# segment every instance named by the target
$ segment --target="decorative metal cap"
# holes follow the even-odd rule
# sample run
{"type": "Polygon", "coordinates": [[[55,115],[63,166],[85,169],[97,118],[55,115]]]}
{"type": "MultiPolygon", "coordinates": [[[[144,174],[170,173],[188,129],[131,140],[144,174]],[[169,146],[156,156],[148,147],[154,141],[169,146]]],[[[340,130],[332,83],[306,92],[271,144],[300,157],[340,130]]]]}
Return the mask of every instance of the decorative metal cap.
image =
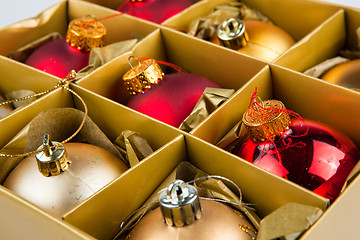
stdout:
{"type": "Polygon", "coordinates": [[[104,25],[98,21],[95,17],[90,16],[86,16],[79,19],[75,19],[70,22],[67,33],[66,40],[71,46],[75,47],[80,50],[89,51],[92,49],[90,48],[101,47],[105,45],[106,29],[104,25]]]}
{"type": "MultiPolygon", "coordinates": [[[[43,145],[38,148],[38,150],[42,150],[42,152],[36,154],[35,156],[38,164],[38,168],[42,175],[46,177],[59,175],[62,172],[67,170],[69,165],[71,162],[67,154],[63,145],[62,144],[54,148],[51,147],[54,145],[50,139],[48,134],[45,134],[43,141],[43,145]]],[[[58,144],[58,141],[53,143],[58,144]]]]}
{"type": "Polygon", "coordinates": [[[245,26],[244,22],[237,18],[229,18],[218,25],[217,30],[217,35],[220,41],[221,45],[232,49],[237,50],[245,46],[249,40],[248,34],[247,34],[245,30],[245,26]]]}
{"type": "Polygon", "coordinates": [[[160,205],[161,210],[164,218],[165,223],[170,226],[181,227],[192,224],[196,220],[201,219],[201,208],[199,199],[196,188],[190,185],[185,183],[181,180],[176,180],[168,187],[167,191],[162,192],[159,199],[160,205]]]}
{"type": "Polygon", "coordinates": [[[282,109],[286,109],[284,104],[280,101],[276,100],[268,100],[262,101],[260,100],[263,106],[262,111],[259,111],[254,104],[255,110],[250,106],[243,116],[242,120],[246,127],[252,140],[255,141],[259,141],[274,140],[275,136],[281,135],[285,130],[289,129],[290,121],[289,114],[285,111],[281,111],[282,109]]]}
{"type": "Polygon", "coordinates": [[[138,66],[134,67],[131,65],[130,60],[134,56],[129,56],[129,64],[131,68],[129,71],[124,74],[123,79],[126,86],[131,95],[135,95],[139,93],[143,93],[145,89],[150,89],[152,85],[156,85],[160,82],[158,81],[163,79],[164,74],[160,67],[154,59],[150,59],[140,62],[138,66]]]}

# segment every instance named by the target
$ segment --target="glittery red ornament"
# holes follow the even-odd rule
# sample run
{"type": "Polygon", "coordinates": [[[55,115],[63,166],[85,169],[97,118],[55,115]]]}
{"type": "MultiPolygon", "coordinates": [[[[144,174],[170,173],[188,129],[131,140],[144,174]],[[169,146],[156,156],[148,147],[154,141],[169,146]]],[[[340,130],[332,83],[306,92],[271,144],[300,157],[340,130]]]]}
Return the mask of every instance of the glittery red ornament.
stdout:
{"type": "Polygon", "coordinates": [[[167,19],[185,9],[194,3],[190,0],[126,0],[123,4],[119,6],[117,10],[121,12],[129,14],[136,17],[140,18],[157,23],[161,23],[167,19]]]}
{"type": "Polygon", "coordinates": [[[256,165],[281,177],[283,177],[333,201],[339,194],[349,174],[358,161],[360,156],[358,148],[354,145],[350,139],[340,132],[324,124],[312,121],[300,119],[295,119],[290,121],[286,111],[282,111],[281,102],[274,100],[264,101],[264,108],[260,109],[261,115],[257,114],[250,116],[249,110],[244,114],[243,121],[249,131],[249,135],[232,151],[237,155],[256,165]],[[258,136],[259,131],[264,133],[263,137],[258,136]],[[275,108],[272,101],[278,102],[275,108]],[[248,124],[248,120],[253,122],[248,124]],[[255,128],[254,132],[251,128],[255,128]]]}
{"type": "Polygon", "coordinates": [[[127,104],[131,108],[175,127],[179,127],[183,120],[189,115],[204,91],[206,87],[220,88],[220,86],[206,78],[198,75],[186,73],[173,73],[171,74],[166,74],[161,82],[150,89],[145,91],[144,94],[140,94],[131,97],[127,104]]]}
{"type": "Polygon", "coordinates": [[[57,39],[43,45],[37,49],[29,56],[25,62],[28,65],[61,78],[65,78],[72,70],[78,71],[87,66],[89,59],[89,52],[91,48],[103,46],[106,33],[105,26],[89,15],[80,19],[76,19],[70,22],[67,34],[66,39],[57,39]]]}
{"type": "Polygon", "coordinates": [[[88,52],[81,51],[76,48],[71,46],[67,43],[65,39],[58,39],[50,42],[42,46],[33,52],[30,56],[24,63],[28,65],[40,70],[51,74],[56,76],[60,78],[64,78],[68,75],[71,70],[75,70],[76,72],[88,65],[89,56],[88,52]]]}

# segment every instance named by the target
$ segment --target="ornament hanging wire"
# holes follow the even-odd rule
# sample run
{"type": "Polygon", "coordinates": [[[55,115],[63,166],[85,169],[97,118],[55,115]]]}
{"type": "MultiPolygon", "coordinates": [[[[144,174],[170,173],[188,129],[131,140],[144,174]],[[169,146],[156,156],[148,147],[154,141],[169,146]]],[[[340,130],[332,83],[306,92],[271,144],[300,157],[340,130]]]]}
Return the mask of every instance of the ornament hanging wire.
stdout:
{"type": "MultiPolygon", "coordinates": [[[[56,85],[52,88],[39,93],[12,100],[7,101],[0,103],[0,107],[7,104],[10,104],[24,100],[30,99],[42,96],[55,90],[59,88],[62,88],[68,91],[80,100],[83,105],[84,109],[84,116],[77,130],[70,136],[66,139],[59,143],[52,146],[51,149],[54,149],[60,145],[64,144],[68,142],[76,136],[81,130],[85,123],[88,114],[88,110],[87,106],[85,102],[76,92],[69,88],[69,86],[70,82],[74,81],[75,78],[77,74],[75,70],[73,70],[63,79],[59,80],[58,84],[56,85]]],[[[20,154],[8,154],[0,153],[0,157],[26,157],[40,152],[44,150],[38,150],[34,151],[20,154]]]]}

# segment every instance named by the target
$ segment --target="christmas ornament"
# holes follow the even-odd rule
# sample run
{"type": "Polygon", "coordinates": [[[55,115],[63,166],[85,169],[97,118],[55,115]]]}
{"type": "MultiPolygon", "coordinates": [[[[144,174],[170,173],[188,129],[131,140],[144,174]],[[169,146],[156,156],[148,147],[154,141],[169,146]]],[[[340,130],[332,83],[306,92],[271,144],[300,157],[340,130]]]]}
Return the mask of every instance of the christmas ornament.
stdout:
{"type": "Polygon", "coordinates": [[[340,85],[348,88],[355,89],[360,89],[360,59],[356,59],[358,60],[354,60],[343,63],[337,66],[332,69],[322,77],[322,79],[332,83],[340,85]]]}
{"type": "Polygon", "coordinates": [[[189,115],[204,91],[206,87],[219,88],[221,87],[219,85],[201,76],[187,73],[173,73],[164,75],[159,66],[154,59],[149,59],[142,62],[137,66],[130,69],[123,77],[126,86],[132,96],[126,105],[135,110],[178,128],[182,121],[189,115]]]}
{"type": "Polygon", "coordinates": [[[156,23],[161,23],[172,16],[178,13],[192,5],[194,3],[190,0],[170,0],[172,1],[166,0],[127,0],[117,8],[118,11],[129,14],[133,16],[147,20],[156,23]]]}
{"type": "Polygon", "coordinates": [[[37,49],[29,56],[25,62],[28,65],[61,78],[65,78],[71,70],[75,70],[76,72],[88,65],[89,55],[91,48],[104,46],[106,31],[105,26],[92,17],[87,16],[80,19],[76,19],[70,22],[67,33],[66,39],[57,39],[45,44],[37,49]]]}
{"type": "Polygon", "coordinates": [[[34,156],[32,155],[26,158],[19,163],[8,176],[4,183],[5,186],[19,196],[25,199],[51,214],[60,217],[67,212],[123,173],[127,168],[123,162],[111,153],[99,147],[84,143],[69,143],[57,145],[57,142],[52,143],[47,134],[44,136],[43,145],[37,150],[43,150],[34,156]]]}
{"type": "Polygon", "coordinates": [[[211,41],[215,43],[238,51],[245,54],[267,61],[272,61],[282,54],[294,44],[295,40],[290,35],[280,28],[272,24],[260,21],[250,20],[243,21],[237,18],[230,18],[218,25],[217,32],[212,38],[211,41]]]}
{"type": "Polygon", "coordinates": [[[289,114],[292,111],[286,110],[282,102],[275,100],[268,100],[263,102],[257,97],[253,97],[251,103],[247,111],[243,116],[243,122],[248,132],[248,136],[239,143],[239,144],[232,152],[262,168],[279,176],[287,179],[315,192],[316,193],[333,201],[339,194],[349,174],[358,161],[360,156],[358,148],[345,135],[330,127],[320,123],[308,120],[300,119],[290,120],[289,114]]]}
{"type": "Polygon", "coordinates": [[[146,214],[129,234],[127,239],[164,239],[169,240],[174,239],[178,240],[197,239],[204,239],[209,240],[213,239],[242,240],[252,240],[256,238],[256,232],[254,228],[245,216],[222,203],[217,202],[209,199],[199,199],[196,188],[180,180],[176,180],[170,185],[168,189],[162,192],[159,198],[160,206],[146,214]]]}

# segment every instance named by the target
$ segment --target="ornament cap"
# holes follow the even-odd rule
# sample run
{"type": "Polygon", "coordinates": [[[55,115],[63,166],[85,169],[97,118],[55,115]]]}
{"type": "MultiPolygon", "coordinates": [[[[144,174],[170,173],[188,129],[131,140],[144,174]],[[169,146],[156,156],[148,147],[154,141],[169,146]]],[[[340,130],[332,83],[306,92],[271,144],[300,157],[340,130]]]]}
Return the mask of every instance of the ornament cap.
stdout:
{"type": "Polygon", "coordinates": [[[249,135],[253,141],[259,141],[274,140],[275,136],[281,135],[285,130],[289,129],[290,121],[290,116],[286,111],[285,105],[281,101],[275,100],[267,100],[263,101],[258,97],[262,105],[261,110],[258,109],[257,105],[256,97],[248,109],[243,116],[242,120],[249,133],[249,135]]]}
{"type": "Polygon", "coordinates": [[[217,37],[218,37],[221,44],[222,45],[229,48],[236,50],[241,49],[239,48],[245,47],[249,39],[247,32],[245,30],[245,25],[243,21],[237,18],[229,18],[218,25],[217,30],[217,37]]]}
{"type": "Polygon", "coordinates": [[[196,220],[201,219],[201,208],[199,198],[195,187],[185,183],[181,180],[177,180],[170,184],[167,190],[162,192],[159,199],[161,211],[163,215],[165,223],[170,226],[181,227],[192,224],[196,220]]]}
{"type": "Polygon", "coordinates": [[[67,33],[66,40],[71,46],[75,47],[79,50],[89,51],[93,48],[97,47],[101,47],[105,45],[105,38],[107,32],[105,26],[101,23],[94,17],[89,15],[82,18],[75,19],[70,22],[67,33]]]}
{"type": "Polygon", "coordinates": [[[129,71],[124,74],[123,79],[126,86],[131,95],[135,95],[138,93],[143,93],[145,89],[150,89],[152,85],[156,85],[160,82],[158,81],[163,79],[164,74],[159,65],[154,59],[148,59],[139,63],[139,65],[134,67],[131,65],[130,60],[134,56],[129,56],[129,64],[131,68],[129,71]]]}
{"type": "MultiPolygon", "coordinates": [[[[67,170],[70,163],[71,162],[65,150],[65,147],[61,144],[55,147],[53,143],[49,138],[49,134],[44,134],[43,145],[37,149],[42,151],[36,154],[35,157],[37,161],[38,168],[41,174],[46,177],[54,176],[58,175],[62,172],[67,170]]],[[[59,142],[53,142],[56,144],[59,142]]]]}

